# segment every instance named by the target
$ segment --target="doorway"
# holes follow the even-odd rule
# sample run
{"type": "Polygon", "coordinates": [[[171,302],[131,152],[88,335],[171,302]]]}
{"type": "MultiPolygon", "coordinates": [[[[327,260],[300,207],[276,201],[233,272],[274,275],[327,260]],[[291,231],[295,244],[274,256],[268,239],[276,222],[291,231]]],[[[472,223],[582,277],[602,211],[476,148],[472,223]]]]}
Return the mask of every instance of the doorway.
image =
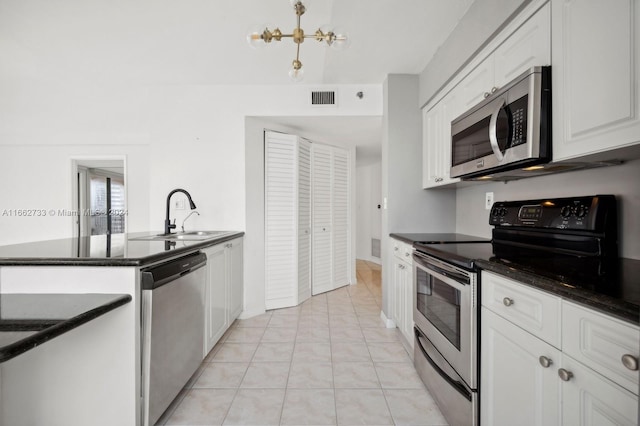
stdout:
{"type": "Polygon", "coordinates": [[[72,164],[72,183],[73,205],[75,213],[74,218],[74,234],[78,236],[108,235],[125,233],[127,212],[126,193],[125,163],[124,158],[92,159],[73,159],[72,164]]]}

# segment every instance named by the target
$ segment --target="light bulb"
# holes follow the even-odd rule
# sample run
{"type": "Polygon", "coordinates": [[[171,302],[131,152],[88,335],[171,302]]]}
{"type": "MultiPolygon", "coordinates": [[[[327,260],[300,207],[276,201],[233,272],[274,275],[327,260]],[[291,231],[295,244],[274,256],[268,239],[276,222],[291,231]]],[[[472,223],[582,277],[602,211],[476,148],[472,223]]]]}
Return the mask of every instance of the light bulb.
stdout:
{"type": "Polygon", "coordinates": [[[350,40],[346,32],[341,28],[337,28],[333,30],[332,42],[330,44],[331,47],[337,50],[343,50],[349,47],[350,43],[350,40]]]}
{"type": "Polygon", "coordinates": [[[304,71],[302,68],[298,69],[292,67],[289,71],[289,75],[290,79],[294,82],[300,82],[303,80],[304,76],[304,71]]]}
{"type": "Polygon", "coordinates": [[[270,36],[271,32],[266,25],[258,25],[251,28],[248,33],[246,37],[247,42],[252,48],[259,49],[266,47],[269,43],[264,39],[265,33],[270,36]]]}

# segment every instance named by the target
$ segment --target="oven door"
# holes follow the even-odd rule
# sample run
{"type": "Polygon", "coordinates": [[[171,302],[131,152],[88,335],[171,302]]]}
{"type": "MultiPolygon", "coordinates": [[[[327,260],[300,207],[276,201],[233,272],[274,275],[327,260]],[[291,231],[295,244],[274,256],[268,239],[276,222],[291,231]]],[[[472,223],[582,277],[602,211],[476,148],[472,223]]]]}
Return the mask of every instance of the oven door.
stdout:
{"type": "Polygon", "coordinates": [[[477,315],[475,299],[476,291],[476,274],[459,268],[418,252],[414,252],[414,291],[415,295],[414,320],[416,325],[471,389],[476,389],[477,381],[477,315]]]}

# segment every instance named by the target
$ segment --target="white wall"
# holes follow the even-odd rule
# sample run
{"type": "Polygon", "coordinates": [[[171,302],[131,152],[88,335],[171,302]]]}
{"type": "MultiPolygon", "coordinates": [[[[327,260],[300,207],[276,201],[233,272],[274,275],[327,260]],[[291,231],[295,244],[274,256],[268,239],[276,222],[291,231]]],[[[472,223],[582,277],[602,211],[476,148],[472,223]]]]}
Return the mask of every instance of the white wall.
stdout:
{"type": "Polygon", "coordinates": [[[382,215],[383,310],[389,319],[389,296],[388,292],[392,269],[384,266],[392,264],[389,255],[389,234],[407,232],[453,232],[455,228],[455,219],[456,199],[455,192],[451,190],[435,190],[427,191],[422,189],[422,117],[418,102],[418,75],[388,75],[383,86],[384,94],[384,102],[382,152],[382,197],[387,199],[387,208],[382,215]]]}
{"type": "Polygon", "coordinates": [[[376,206],[382,205],[382,197],[381,190],[382,186],[381,165],[381,160],[377,161],[370,161],[356,166],[356,196],[357,200],[356,217],[356,258],[366,260],[381,264],[381,257],[374,257],[372,254],[372,238],[381,239],[381,229],[382,209],[376,206]]]}
{"type": "Polygon", "coordinates": [[[507,183],[482,183],[457,190],[456,232],[485,237],[491,237],[491,228],[488,224],[489,211],[484,208],[485,192],[494,192],[494,201],[500,201],[603,194],[614,194],[618,199],[619,233],[619,254],[624,257],[640,259],[640,221],[638,220],[640,208],[640,160],[634,160],[622,165],[605,168],[571,172],[561,174],[531,178],[507,183]]]}

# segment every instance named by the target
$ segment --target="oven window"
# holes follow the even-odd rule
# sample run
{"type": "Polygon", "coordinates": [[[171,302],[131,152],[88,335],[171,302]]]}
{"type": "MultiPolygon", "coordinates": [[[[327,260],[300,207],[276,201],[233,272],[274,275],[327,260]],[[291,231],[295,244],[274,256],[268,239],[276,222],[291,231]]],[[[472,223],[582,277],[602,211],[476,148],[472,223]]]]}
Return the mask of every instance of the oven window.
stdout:
{"type": "Polygon", "coordinates": [[[452,287],[421,269],[416,267],[417,271],[416,287],[417,291],[417,310],[445,337],[458,349],[460,349],[460,338],[461,326],[460,310],[461,292],[452,287]]]}

